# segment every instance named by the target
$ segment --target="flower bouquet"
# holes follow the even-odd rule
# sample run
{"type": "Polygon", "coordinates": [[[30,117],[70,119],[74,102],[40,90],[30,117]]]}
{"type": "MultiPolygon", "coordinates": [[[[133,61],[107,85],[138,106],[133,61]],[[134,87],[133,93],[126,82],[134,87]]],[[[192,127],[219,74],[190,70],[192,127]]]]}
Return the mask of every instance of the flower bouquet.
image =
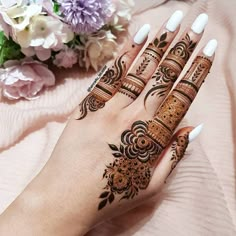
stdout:
{"type": "Polygon", "coordinates": [[[30,100],[39,97],[43,88],[55,85],[55,77],[53,73],[50,69],[50,64],[62,68],[70,68],[76,64],[80,67],[88,69],[92,68],[97,71],[105,62],[113,57],[116,50],[116,42],[118,33],[125,30],[131,18],[131,10],[134,4],[133,0],[60,0],[56,1],[50,0],[0,0],[0,87],[2,95],[9,99],[15,99],[24,98],[30,100]]]}

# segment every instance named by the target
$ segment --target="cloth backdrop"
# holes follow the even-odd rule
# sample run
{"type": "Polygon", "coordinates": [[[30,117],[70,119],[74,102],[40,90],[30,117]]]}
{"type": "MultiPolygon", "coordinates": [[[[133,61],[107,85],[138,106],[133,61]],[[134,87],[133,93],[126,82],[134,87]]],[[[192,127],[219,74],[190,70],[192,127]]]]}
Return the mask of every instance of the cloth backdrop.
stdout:
{"type": "MultiPolygon", "coordinates": [[[[133,19],[128,31],[132,36],[143,23],[149,23],[152,27],[152,38],[164,21],[177,9],[183,10],[185,14],[182,30],[191,24],[198,14],[205,12],[209,14],[209,23],[198,50],[210,39],[215,38],[219,41],[219,46],[213,67],[204,85],[182,124],[195,126],[201,123],[205,124],[203,131],[197,140],[190,144],[186,156],[168,180],[161,193],[138,208],[126,214],[106,222],[89,232],[88,236],[132,235],[189,236],[221,236],[236,235],[236,176],[235,171],[236,165],[235,154],[236,132],[235,128],[236,102],[235,92],[236,88],[236,74],[235,70],[236,60],[236,0],[201,0],[191,1],[137,0],[133,19]]],[[[8,206],[38,172],[47,161],[71,113],[85,95],[88,87],[95,77],[94,73],[86,73],[76,69],[69,71],[57,71],[57,86],[43,94],[39,99],[30,102],[26,101],[8,102],[3,99],[0,100],[0,213],[8,206]]]]}

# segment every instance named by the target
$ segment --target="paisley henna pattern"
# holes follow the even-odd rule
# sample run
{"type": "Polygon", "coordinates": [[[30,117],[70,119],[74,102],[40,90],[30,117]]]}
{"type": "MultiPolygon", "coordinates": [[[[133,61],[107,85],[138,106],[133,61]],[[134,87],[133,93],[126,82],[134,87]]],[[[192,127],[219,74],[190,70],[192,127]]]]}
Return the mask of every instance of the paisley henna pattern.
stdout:
{"type": "Polygon", "coordinates": [[[170,175],[176,166],[184,156],[186,150],[189,143],[189,134],[187,133],[184,135],[178,136],[176,141],[172,144],[171,149],[172,155],[171,159],[172,165],[171,163],[171,168],[170,172],[168,176],[170,175]]]}
{"type": "Polygon", "coordinates": [[[88,113],[88,111],[93,112],[95,112],[100,109],[104,107],[105,106],[105,102],[100,100],[100,99],[96,97],[97,96],[93,94],[89,94],[82,102],[80,105],[80,117],[76,120],[80,120],[86,117],[88,113]]]}
{"type": "Polygon", "coordinates": [[[127,70],[125,63],[124,59],[123,58],[125,54],[122,55],[122,56],[117,59],[112,67],[108,69],[100,80],[95,86],[94,88],[87,97],[83,100],[79,106],[80,108],[80,114],[77,120],[81,120],[87,116],[88,112],[94,112],[104,107],[106,102],[111,99],[119,87],[121,83],[121,78],[123,77],[127,70]]]}
{"type": "Polygon", "coordinates": [[[155,84],[153,84],[152,88],[148,91],[144,99],[144,104],[146,108],[146,102],[149,96],[157,96],[164,99],[165,95],[167,95],[174,83],[177,79],[194,50],[197,44],[196,42],[192,41],[190,37],[187,32],[184,38],[174,46],[161,64],[158,68],[157,72],[153,75],[152,79],[156,80],[155,81],[155,84]]]}
{"type": "Polygon", "coordinates": [[[168,44],[167,38],[169,33],[165,32],[158,38],[155,38],[152,43],[149,44],[140,58],[137,66],[135,66],[134,70],[130,72],[122,83],[121,87],[119,88],[119,92],[129,97],[133,100],[137,98],[144,88],[147,82],[147,80],[152,75],[164,54],[166,47],[168,44]]]}
{"type": "MultiPolygon", "coordinates": [[[[131,199],[138,195],[139,191],[147,188],[151,178],[151,176],[155,162],[169,143],[174,131],[186,113],[196,95],[211,67],[211,61],[207,58],[200,56],[198,56],[184,77],[168,97],[157,112],[154,119],[145,122],[143,121],[138,121],[134,122],[130,129],[124,131],[121,135],[121,142],[119,145],[109,144],[109,146],[115,159],[114,162],[109,164],[104,171],[103,178],[107,180],[107,183],[102,194],[100,196],[101,201],[99,202],[98,210],[104,208],[108,203],[112,203],[115,199],[116,195],[122,195],[119,200],[127,199],[131,199]]],[[[183,136],[178,139],[172,161],[173,161],[173,168],[183,155],[187,145],[187,141],[188,137],[183,136]]]]}

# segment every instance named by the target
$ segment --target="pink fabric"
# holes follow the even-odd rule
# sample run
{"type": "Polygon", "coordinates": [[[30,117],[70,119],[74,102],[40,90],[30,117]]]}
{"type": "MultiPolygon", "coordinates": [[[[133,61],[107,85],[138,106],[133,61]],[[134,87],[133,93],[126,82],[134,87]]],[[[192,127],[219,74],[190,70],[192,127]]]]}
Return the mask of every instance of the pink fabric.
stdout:
{"type": "MultiPolygon", "coordinates": [[[[160,194],[137,209],[117,218],[104,223],[87,234],[91,236],[126,235],[159,235],[163,236],[182,235],[191,236],[208,235],[220,236],[236,235],[236,178],[235,141],[236,133],[235,129],[236,79],[235,65],[236,59],[236,16],[235,12],[236,4],[234,0],[223,1],[219,0],[200,0],[184,2],[177,1],[143,1],[137,1],[136,12],[129,30],[132,35],[143,23],[150,23],[152,27],[152,37],[161,25],[174,10],[181,9],[186,14],[182,29],[190,24],[199,13],[208,12],[210,20],[203,38],[198,48],[199,50],[210,38],[216,38],[219,42],[216,59],[210,74],[182,125],[197,125],[203,122],[205,126],[203,132],[197,140],[189,146],[186,157],[179,165],[160,194]],[[163,6],[158,4],[164,2],[163,6]]],[[[1,212],[10,204],[47,161],[57,140],[65,125],[68,117],[86,93],[86,89],[94,79],[94,74],[89,75],[77,70],[63,71],[57,70],[58,85],[44,94],[40,99],[31,102],[23,101],[9,103],[2,99],[0,105],[0,208],[1,212]]]]}

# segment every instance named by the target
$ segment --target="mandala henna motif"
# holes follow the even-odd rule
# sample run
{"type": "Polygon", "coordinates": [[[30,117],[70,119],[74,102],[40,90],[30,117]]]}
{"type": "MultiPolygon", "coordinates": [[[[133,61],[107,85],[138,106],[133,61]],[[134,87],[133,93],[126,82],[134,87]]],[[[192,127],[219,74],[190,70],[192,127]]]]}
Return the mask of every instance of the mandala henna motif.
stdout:
{"type": "Polygon", "coordinates": [[[123,143],[124,151],[124,155],[130,159],[137,159],[141,162],[143,162],[152,161],[153,157],[160,153],[161,149],[159,145],[151,138],[153,137],[149,137],[148,130],[148,123],[142,122],[143,121],[138,121],[132,124],[131,130],[127,130],[122,133],[121,138],[121,142],[123,143]]]}
{"type": "Polygon", "coordinates": [[[157,71],[152,78],[153,79],[155,80],[155,84],[152,87],[147,93],[144,99],[144,104],[146,108],[146,102],[148,98],[148,97],[156,95],[156,96],[163,97],[170,91],[172,86],[177,79],[194,50],[197,44],[196,42],[192,41],[190,37],[187,33],[183,39],[179,42],[171,49],[169,53],[159,67],[157,71]]]}
{"type": "Polygon", "coordinates": [[[119,87],[121,83],[121,79],[124,75],[125,74],[127,69],[125,63],[123,59],[125,55],[124,53],[122,56],[117,59],[112,67],[108,69],[87,97],[83,100],[79,106],[80,108],[80,114],[77,120],[81,120],[87,116],[88,112],[94,112],[104,107],[106,102],[111,99],[119,87]]]}
{"type": "MultiPolygon", "coordinates": [[[[101,200],[98,207],[98,211],[105,207],[108,203],[112,203],[115,199],[116,195],[121,195],[120,200],[127,199],[131,199],[138,195],[139,191],[147,188],[151,179],[152,170],[156,161],[168,144],[176,128],[189,108],[211,67],[211,61],[207,58],[200,56],[196,58],[196,59],[189,70],[184,77],[168,97],[157,112],[154,119],[149,121],[138,121],[134,122],[130,129],[124,131],[121,135],[121,142],[118,146],[110,143],[109,146],[115,159],[114,162],[109,164],[104,171],[103,178],[107,180],[107,183],[102,194],[100,196],[101,200]]],[[[172,159],[173,163],[172,165],[173,169],[176,164],[183,156],[188,143],[188,135],[179,137],[175,149],[172,159]]]]}
{"type": "Polygon", "coordinates": [[[139,63],[134,69],[131,73],[130,72],[122,83],[121,87],[119,88],[119,92],[129,97],[134,100],[135,100],[142,91],[147,83],[147,79],[152,75],[155,69],[161,60],[163,56],[165,51],[165,47],[166,47],[168,43],[167,38],[169,33],[165,32],[158,38],[154,39],[154,41],[146,48],[144,52],[140,58],[139,63]]]}

